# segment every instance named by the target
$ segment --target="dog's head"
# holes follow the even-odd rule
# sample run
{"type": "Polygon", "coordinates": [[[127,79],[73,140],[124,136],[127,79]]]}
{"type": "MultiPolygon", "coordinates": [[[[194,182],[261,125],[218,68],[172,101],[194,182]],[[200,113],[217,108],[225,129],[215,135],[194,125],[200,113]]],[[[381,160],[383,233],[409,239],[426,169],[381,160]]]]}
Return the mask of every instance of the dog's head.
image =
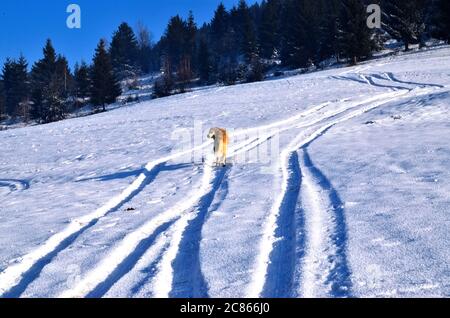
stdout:
{"type": "Polygon", "coordinates": [[[216,129],[215,128],[211,128],[207,136],[207,138],[211,139],[215,139],[216,131],[216,129]]]}

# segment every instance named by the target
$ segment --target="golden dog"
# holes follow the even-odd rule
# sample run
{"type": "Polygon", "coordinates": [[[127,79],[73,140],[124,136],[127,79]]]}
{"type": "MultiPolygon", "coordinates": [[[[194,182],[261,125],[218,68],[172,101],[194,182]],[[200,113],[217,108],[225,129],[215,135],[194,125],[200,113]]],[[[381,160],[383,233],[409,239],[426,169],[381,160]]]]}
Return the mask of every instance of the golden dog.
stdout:
{"type": "Polygon", "coordinates": [[[209,132],[207,137],[214,140],[214,152],[215,162],[214,162],[216,166],[219,165],[225,166],[226,164],[227,152],[228,144],[229,140],[228,135],[226,130],[222,128],[211,128],[209,132]]]}

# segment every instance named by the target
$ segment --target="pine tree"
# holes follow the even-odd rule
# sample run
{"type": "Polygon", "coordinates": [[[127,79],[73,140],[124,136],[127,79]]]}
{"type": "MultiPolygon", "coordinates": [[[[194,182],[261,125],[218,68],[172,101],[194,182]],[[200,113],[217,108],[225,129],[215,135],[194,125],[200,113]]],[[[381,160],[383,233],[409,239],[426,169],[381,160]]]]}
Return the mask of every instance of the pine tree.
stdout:
{"type": "Polygon", "coordinates": [[[143,23],[138,23],[137,30],[138,52],[138,58],[140,69],[142,73],[147,74],[154,70],[155,70],[153,55],[153,44],[151,38],[151,34],[147,27],[142,24],[143,23]]]}
{"type": "Polygon", "coordinates": [[[60,87],[59,89],[61,93],[61,98],[66,99],[73,93],[74,89],[74,80],[70,70],[68,61],[63,55],[58,55],[56,62],[55,76],[57,81],[59,82],[60,87]]]}
{"type": "Polygon", "coordinates": [[[49,91],[47,87],[53,79],[56,68],[56,53],[52,45],[51,40],[47,40],[46,44],[43,50],[44,55],[42,59],[38,61],[33,65],[31,73],[31,99],[32,103],[31,116],[36,119],[45,121],[47,111],[43,102],[45,98],[44,91],[49,91]]]}
{"type": "Polygon", "coordinates": [[[284,23],[283,30],[282,58],[283,64],[294,67],[307,67],[312,63],[317,62],[317,58],[319,50],[318,42],[319,16],[317,6],[314,0],[287,0],[283,10],[283,19],[284,23]]]}
{"type": "Polygon", "coordinates": [[[268,0],[267,2],[263,2],[262,7],[262,14],[261,21],[259,29],[259,35],[260,51],[261,57],[268,59],[272,58],[276,52],[279,47],[279,30],[281,6],[280,0],[268,0]]]}
{"type": "Polygon", "coordinates": [[[67,59],[63,56],[60,55],[56,57],[53,73],[50,76],[50,81],[42,87],[41,96],[42,96],[41,105],[41,120],[46,123],[61,120],[65,118],[65,115],[68,109],[68,98],[71,91],[72,83],[72,76],[69,68],[67,59]]]}
{"type": "Polygon", "coordinates": [[[186,45],[187,24],[178,14],[170,19],[163,38],[164,48],[164,54],[168,60],[174,71],[181,65],[182,60],[185,56],[187,50],[186,45]]]}
{"type": "Polygon", "coordinates": [[[102,39],[99,43],[95,51],[91,73],[91,88],[90,95],[92,104],[96,107],[102,106],[104,112],[106,109],[106,104],[115,102],[117,97],[121,95],[121,88],[115,76],[110,57],[106,49],[106,42],[102,39]]]}
{"type": "Polygon", "coordinates": [[[356,64],[360,59],[369,57],[371,54],[372,45],[371,38],[371,32],[367,25],[367,20],[365,6],[361,0],[343,0],[342,3],[343,7],[342,8],[341,23],[342,29],[340,33],[340,40],[342,45],[343,53],[350,60],[352,64],[356,64]]]}
{"type": "MultiPolygon", "coordinates": [[[[191,12],[190,10],[189,15],[187,22],[186,31],[186,55],[190,58],[192,59],[196,54],[196,40],[198,29],[192,11],[191,12]]],[[[193,62],[193,71],[195,71],[195,66],[193,62]]]]}
{"type": "Polygon", "coordinates": [[[340,2],[339,0],[320,0],[321,8],[321,15],[318,32],[319,50],[319,59],[324,60],[328,58],[335,57],[337,62],[339,62],[341,51],[341,46],[339,40],[339,31],[341,28],[341,26],[339,18],[340,2]]]}
{"type": "Polygon", "coordinates": [[[229,84],[234,83],[236,79],[237,58],[240,53],[240,43],[238,39],[236,28],[237,28],[236,16],[237,9],[233,8],[231,12],[227,11],[223,3],[220,3],[215,11],[214,16],[211,22],[210,31],[211,62],[212,60],[210,79],[229,84]]]}
{"type": "Polygon", "coordinates": [[[88,65],[83,61],[82,61],[80,65],[78,64],[75,65],[74,74],[75,87],[74,92],[75,97],[84,100],[89,97],[90,91],[90,79],[89,74],[90,70],[88,65]]]}
{"type": "Polygon", "coordinates": [[[5,97],[4,86],[3,82],[0,77],[0,120],[2,120],[5,115],[5,97]]]}
{"type": "Polygon", "coordinates": [[[180,91],[184,92],[192,78],[193,74],[196,70],[195,59],[194,59],[196,52],[196,42],[197,28],[192,11],[190,11],[189,14],[188,21],[187,19],[184,35],[184,40],[182,44],[184,48],[182,54],[180,64],[177,71],[178,73],[178,78],[180,85],[180,91]]]}
{"type": "Polygon", "coordinates": [[[210,53],[207,42],[204,38],[201,38],[198,50],[197,64],[199,76],[201,81],[205,83],[206,83],[210,80],[211,66],[211,60],[210,53]]]}
{"type": "Polygon", "coordinates": [[[446,41],[450,44],[450,1],[446,0],[437,0],[434,9],[433,17],[435,21],[434,23],[437,28],[436,32],[437,37],[446,41]]]}
{"type": "Polygon", "coordinates": [[[171,66],[169,58],[166,56],[162,56],[162,74],[161,78],[157,79],[154,84],[153,96],[157,98],[162,97],[163,97],[171,95],[174,88],[174,82],[173,80],[171,66]]]}
{"type": "Polygon", "coordinates": [[[240,53],[244,54],[245,58],[248,63],[252,61],[258,55],[258,51],[256,35],[255,25],[253,20],[248,6],[245,0],[240,0],[237,9],[236,13],[237,17],[237,34],[240,45],[240,53]]]}
{"type": "Polygon", "coordinates": [[[410,44],[415,44],[419,43],[422,47],[424,44],[424,40],[423,36],[425,31],[425,16],[427,0],[410,0],[406,1],[402,0],[383,0],[382,5],[384,21],[384,29],[394,38],[404,43],[405,47],[405,51],[408,51],[410,44]]]}
{"type": "Polygon", "coordinates": [[[24,103],[28,103],[29,89],[28,70],[27,72],[28,64],[22,55],[18,60],[7,59],[3,68],[3,73],[2,78],[5,100],[5,113],[14,118],[19,115],[26,115],[23,111],[27,105],[24,103]]]}
{"type": "Polygon", "coordinates": [[[225,46],[222,40],[228,31],[229,27],[229,15],[223,3],[220,3],[215,11],[214,16],[211,22],[211,37],[212,47],[213,51],[217,52],[218,56],[225,52],[225,46]]]}
{"type": "Polygon", "coordinates": [[[138,72],[138,59],[139,55],[138,42],[134,33],[130,26],[126,23],[122,23],[114,34],[111,43],[109,52],[112,65],[118,79],[122,80],[128,78],[135,77],[138,72]]]}

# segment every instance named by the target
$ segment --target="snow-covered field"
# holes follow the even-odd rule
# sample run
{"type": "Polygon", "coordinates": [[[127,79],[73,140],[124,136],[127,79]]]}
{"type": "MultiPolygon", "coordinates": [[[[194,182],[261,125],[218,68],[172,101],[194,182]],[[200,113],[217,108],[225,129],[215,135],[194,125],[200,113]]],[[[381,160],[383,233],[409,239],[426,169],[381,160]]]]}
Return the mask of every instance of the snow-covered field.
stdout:
{"type": "Polygon", "coordinates": [[[0,296],[8,297],[365,297],[450,296],[450,47],[442,47],[418,53],[379,59],[354,67],[337,69],[258,83],[228,87],[214,87],[116,109],[107,113],[50,124],[0,132],[0,296]],[[230,164],[225,168],[212,168],[200,161],[212,147],[205,137],[208,129],[214,126],[226,127],[231,131],[230,164]]]}

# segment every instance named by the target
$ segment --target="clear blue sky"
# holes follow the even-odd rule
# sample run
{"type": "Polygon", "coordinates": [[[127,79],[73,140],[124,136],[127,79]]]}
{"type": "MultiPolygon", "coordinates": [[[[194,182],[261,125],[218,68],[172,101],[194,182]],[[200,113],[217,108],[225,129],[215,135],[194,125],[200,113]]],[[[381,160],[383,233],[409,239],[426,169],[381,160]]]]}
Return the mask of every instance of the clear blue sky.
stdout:
{"type": "MultiPolygon", "coordinates": [[[[186,17],[190,9],[193,11],[198,25],[210,20],[220,0],[68,0],[0,0],[0,62],[2,66],[7,57],[17,57],[22,53],[27,59],[30,65],[42,56],[42,48],[47,38],[51,38],[58,53],[64,54],[72,65],[77,61],[84,60],[90,62],[95,48],[100,38],[110,39],[113,32],[121,22],[126,21],[134,28],[140,20],[150,29],[156,41],[161,36],[170,17],[177,14],[186,17]],[[82,16],[82,29],[69,29],[66,25],[66,20],[69,14],[65,12],[67,7],[71,3],[80,5],[82,16]]],[[[222,0],[227,8],[231,8],[239,0],[222,0]]],[[[256,2],[256,0],[247,0],[249,4],[256,2]]]]}

